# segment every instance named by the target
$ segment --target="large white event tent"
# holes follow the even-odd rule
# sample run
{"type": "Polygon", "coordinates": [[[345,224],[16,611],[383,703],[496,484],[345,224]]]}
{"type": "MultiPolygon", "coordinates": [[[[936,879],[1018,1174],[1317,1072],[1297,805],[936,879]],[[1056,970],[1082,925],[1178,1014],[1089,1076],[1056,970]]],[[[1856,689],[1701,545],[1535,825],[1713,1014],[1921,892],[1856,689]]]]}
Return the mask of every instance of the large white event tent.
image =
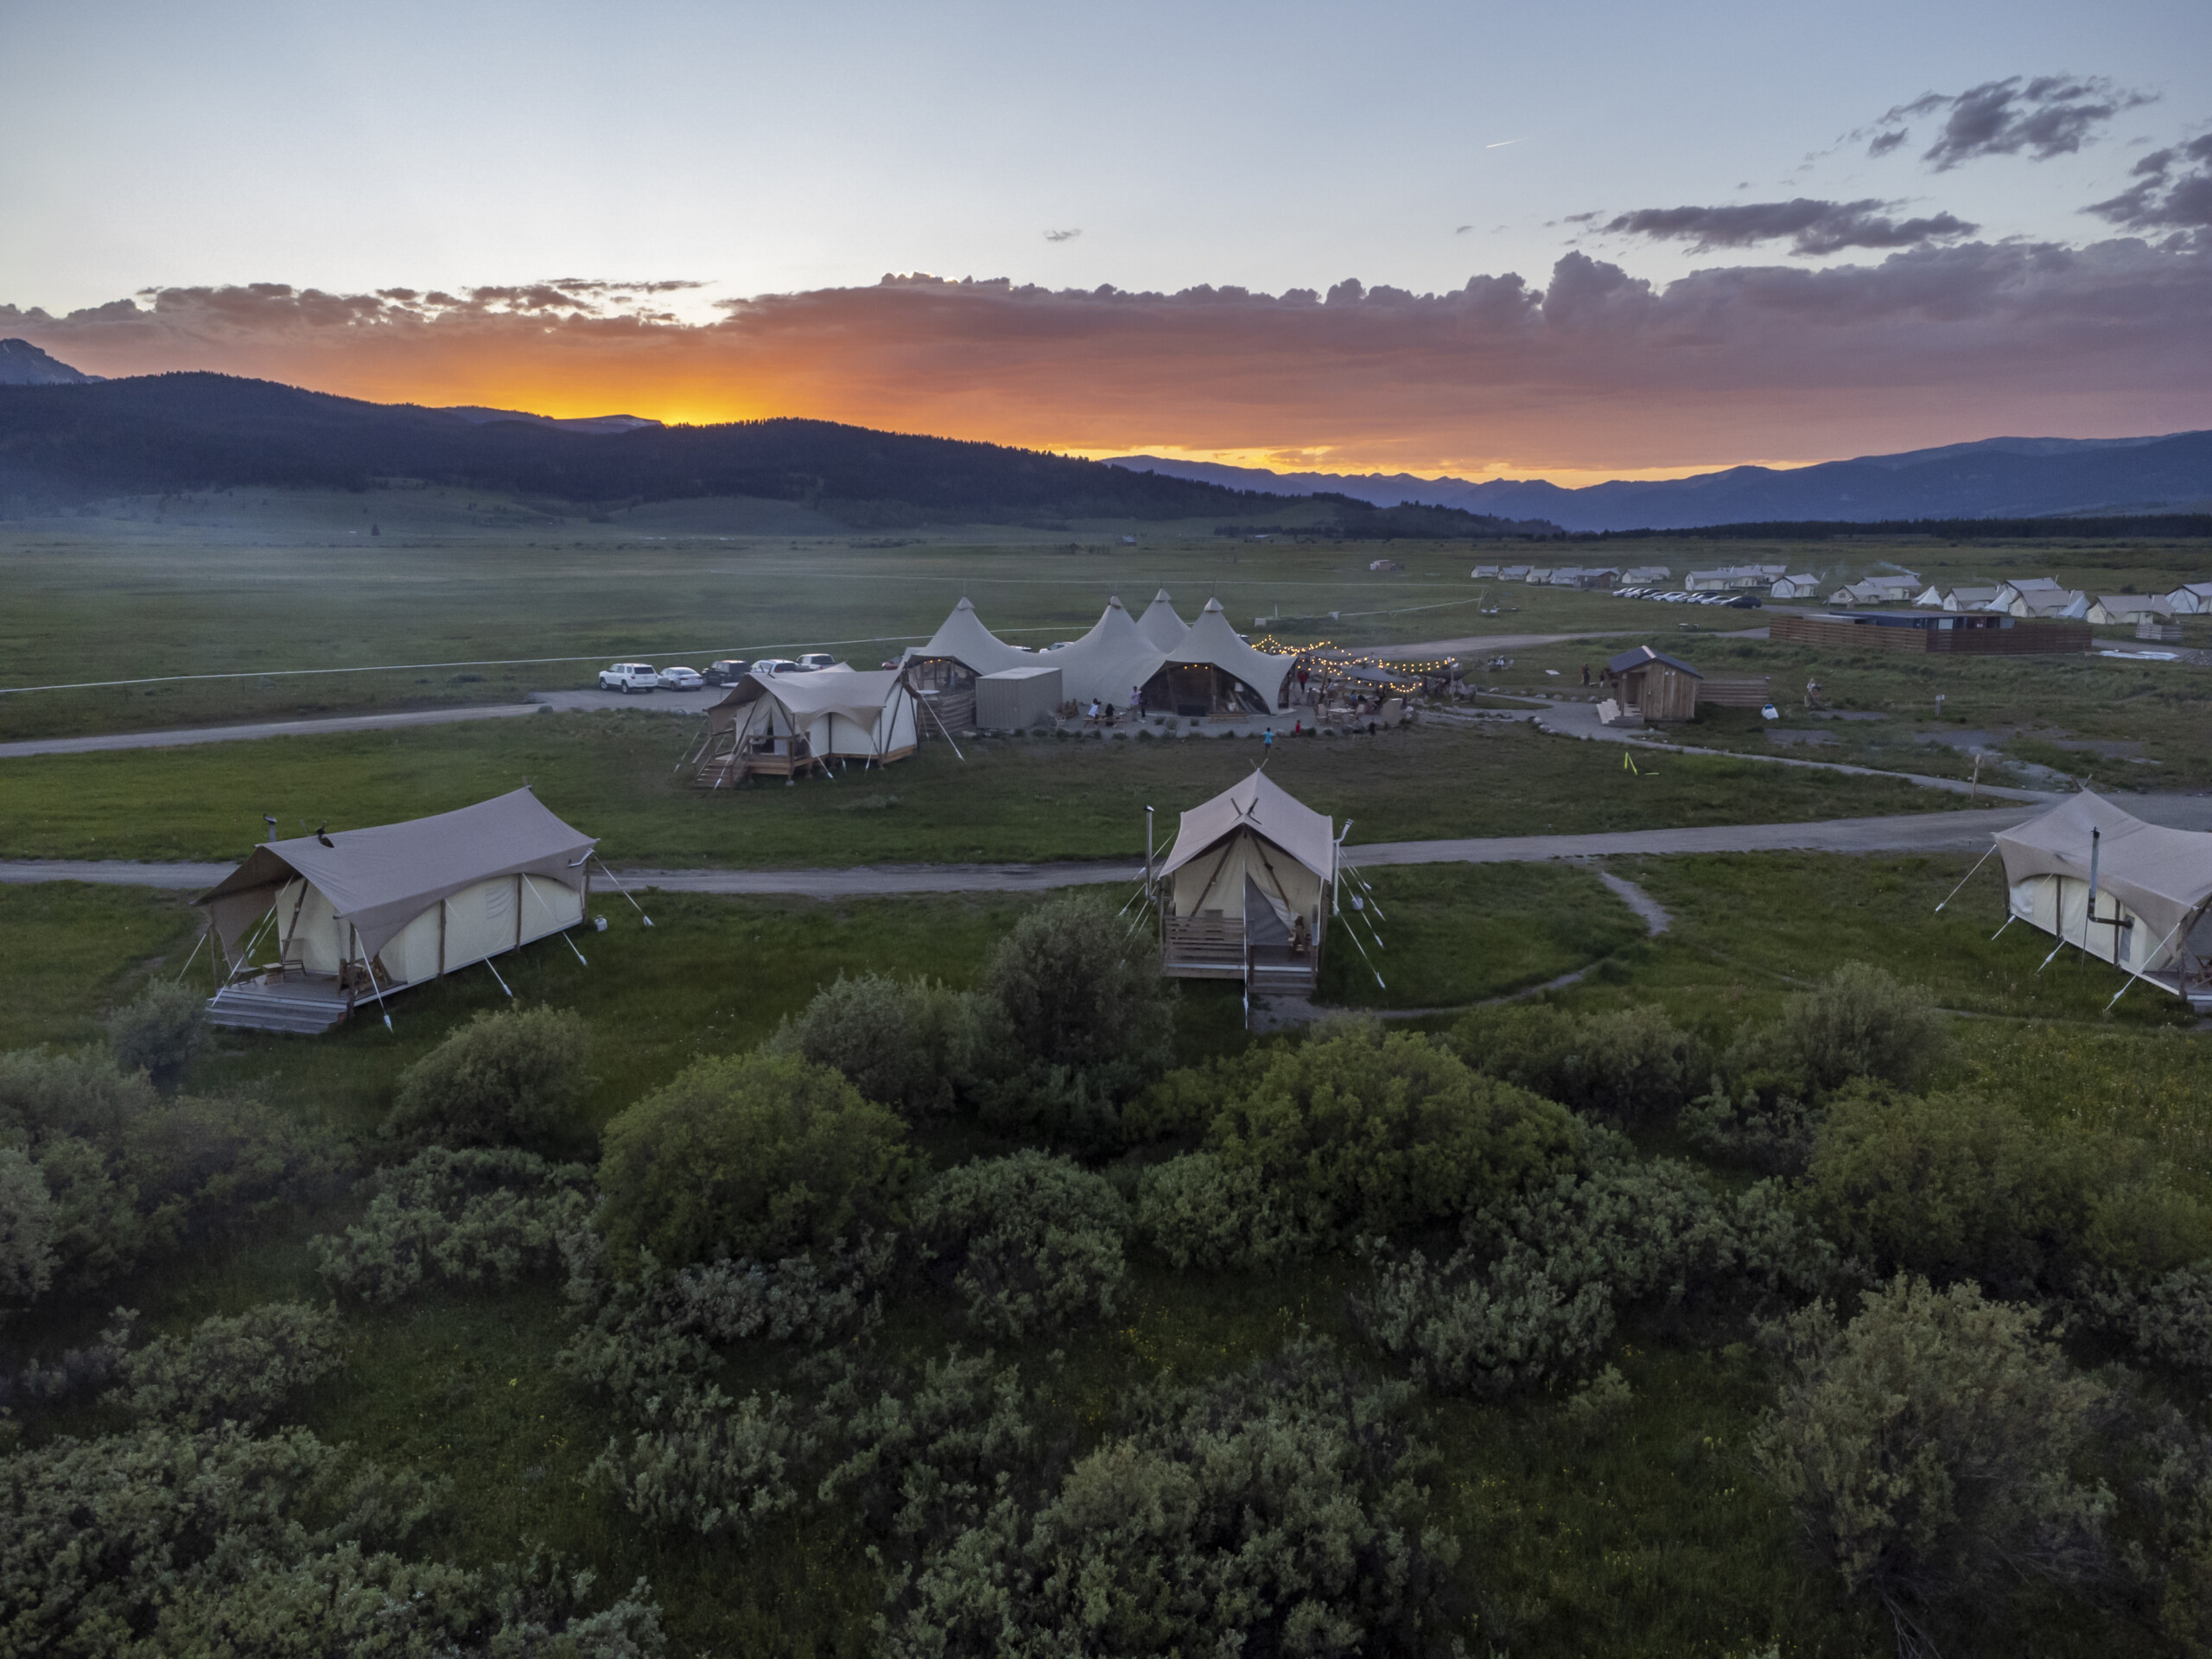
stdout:
{"type": "Polygon", "coordinates": [[[2083,791],[2035,819],[1994,836],[2008,882],[2009,919],[2020,919],[2190,1002],[2199,1011],[2212,1011],[2212,834],[2171,830],[2145,823],[2095,794],[2083,791]]]}
{"type": "Polygon", "coordinates": [[[917,744],[915,699],[897,670],[859,671],[840,664],[820,671],[762,677],[748,673],[709,711],[694,780],[710,788],[755,774],[790,777],[836,760],[881,764],[911,756],[917,744]]]}
{"type": "Polygon", "coordinates": [[[1242,978],[1249,987],[1311,992],[1318,973],[1337,874],[1336,835],[1331,818],[1302,804],[1258,770],[1229,790],[1181,815],[1176,840],[1152,881],[1162,922],[1162,972],[1171,977],[1242,978]]]}
{"type": "Polygon", "coordinates": [[[1181,715],[1270,714],[1287,708],[1293,658],[1256,651],[1234,632],[1218,601],[1210,599],[1197,621],[1185,627],[1163,590],[1140,620],[1132,617],[1117,596],[1110,599],[1096,624],[1082,638],[1060,647],[1032,651],[1006,644],[986,628],[963,597],[929,642],[905,655],[910,683],[966,712],[954,699],[972,695],[973,678],[1016,667],[1046,666],[1061,669],[1064,696],[1082,705],[1095,701],[1126,708],[1141,687],[1148,710],[1181,715]]]}
{"type": "Polygon", "coordinates": [[[323,1030],[345,1018],[355,1001],[436,978],[578,925],[590,891],[585,865],[596,842],[551,814],[526,787],[468,807],[409,822],[269,842],[198,900],[231,967],[230,982],[207,1005],[211,1023],[305,1033],[323,1030]]]}

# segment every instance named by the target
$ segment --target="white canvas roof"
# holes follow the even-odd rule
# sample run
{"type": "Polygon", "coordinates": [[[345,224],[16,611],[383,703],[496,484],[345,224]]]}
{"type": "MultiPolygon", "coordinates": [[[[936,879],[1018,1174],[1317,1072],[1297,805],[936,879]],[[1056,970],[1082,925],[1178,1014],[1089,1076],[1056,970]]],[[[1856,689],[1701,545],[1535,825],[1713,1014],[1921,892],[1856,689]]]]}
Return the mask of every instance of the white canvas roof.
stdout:
{"type": "Polygon", "coordinates": [[[1179,648],[1188,632],[1188,626],[1175,611],[1166,591],[1163,588],[1156,593],[1154,599],[1138,621],[1139,629],[1156,649],[1171,654],[1179,648]]]}
{"type": "Polygon", "coordinates": [[[1334,874],[1334,832],[1331,818],[1300,804],[1261,772],[1257,771],[1218,796],[1180,815],[1178,836],[1159,874],[1166,877],[1240,830],[1251,830],[1326,881],[1334,874]]]}
{"type": "Polygon", "coordinates": [[[2011,884],[2051,874],[2086,882],[2090,874],[2092,829],[2099,831],[2097,887],[2138,914],[2152,930],[2151,948],[2212,899],[2212,833],[2169,830],[2144,823],[2100,797],[2085,791],[2072,797],[2046,814],[1994,836],[2011,884]]]}
{"type": "Polygon", "coordinates": [[[1035,662],[1033,654],[997,639],[980,620],[970,601],[963,596],[926,645],[908,651],[909,658],[946,658],[961,663],[980,675],[1035,662]]]}
{"type": "Polygon", "coordinates": [[[1211,597],[1179,647],[1170,655],[1169,660],[1187,664],[1208,663],[1228,672],[1256,691],[1271,709],[1281,707],[1284,679],[1294,664],[1291,656],[1259,652],[1238,638],[1229,623],[1220,601],[1211,597]]]}
{"type": "Polygon", "coordinates": [[[1028,661],[1061,668],[1065,695],[1077,701],[1098,700],[1121,705],[1129,702],[1134,690],[1150,678],[1166,659],[1159,648],[1141,632],[1117,596],[1110,598],[1098,621],[1082,638],[1059,648],[1041,652],[1028,661]]]}
{"type": "MultiPolygon", "coordinates": [[[[871,727],[898,689],[901,677],[899,670],[856,671],[842,666],[813,673],[783,675],[766,681],[748,672],[709,713],[710,726],[718,731],[730,723],[732,716],[715,717],[766,696],[779,703],[794,722],[804,725],[827,713],[871,727]]],[[[1024,655],[1024,664],[1033,662],[1024,655]]]]}
{"type": "Polygon", "coordinates": [[[573,871],[596,842],[557,818],[525,787],[469,807],[394,824],[330,832],[328,847],[315,836],[270,842],[257,848],[236,870],[196,902],[207,906],[226,950],[267,910],[278,888],[301,877],[327,899],[336,917],[358,930],[363,957],[371,957],[428,907],[482,880],[519,873],[574,883],[573,871]]]}

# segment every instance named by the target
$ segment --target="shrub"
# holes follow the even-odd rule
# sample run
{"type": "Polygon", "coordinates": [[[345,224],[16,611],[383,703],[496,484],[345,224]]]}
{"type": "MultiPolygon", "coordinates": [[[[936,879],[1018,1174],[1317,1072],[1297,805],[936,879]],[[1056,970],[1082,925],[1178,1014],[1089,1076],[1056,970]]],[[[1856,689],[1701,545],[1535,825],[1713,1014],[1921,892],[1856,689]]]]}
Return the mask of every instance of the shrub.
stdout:
{"type": "Polygon", "coordinates": [[[1948,1055],[1950,1042],[1943,1020],[1925,988],[1904,986],[1878,967],[1853,963],[1840,966],[1811,995],[1793,1000],[1773,1033],[1777,1052],[1815,1096],[1839,1089],[1854,1078],[1866,1078],[1902,1089],[1916,1088],[1948,1055]]]}
{"type": "Polygon", "coordinates": [[[981,1524],[925,1540],[913,1573],[893,1575],[882,1647],[893,1659],[957,1652],[1343,1654],[1443,1650],[1452,1608],[1444,1572],[1454,1556],[1447,1540],[1423,1526],[1416,1454],[1404,1430],[1404,1389],[1362,1382],[1330,1350],[1309,1341],[1209,1386],[1155,1395],[1140,1407],[1136,1421],[1081,1459],[1039,1501],[1002,1496],[981,1524]]]}
{"type": "Polygon", "coordinates": [[[868,1099],[895,1109],[911,1118],[950,1112],[971,1075],[975,1061],[975,1008],[970,998],[926,977],[904,982],[873,973],[849,979],[842,975],[833,984],[818,991],[798,1017],[784,1021],[770,1042],[772,1052],[795,1054],[841,1072],[868,1099]]]}
{"type": "Polygon", "coordinates": [[[912,1547],[918,1541],[944,1539],[980,1524],[1007,1486],[1028,1473],[1039,1442],[1016,1368],[995,1368],[989,1355],[963,1356],[956,1346],[942,1362],[926,1361],[923,1376],[902,1393],[850,1365],[823,1389],[817,1419],[846,1453],[821,1479],[820,1500],[856,1514],[869,1526],[912,1547]]]}
{"type": "Polygon", "coordinates": [[[1417,1249],[1401,1256],[1378,1249],[1373,1285],[1353,1303],[1354,1319],[1364,1336],[1384,1351],[1408,1361],[1415,1382],[1447,1392],[1501,1396],[1528,1387],[1578,1375],[1603,1351],[1614,1329],[1613,1301],[1601,1280],[1554,1274],[1548,1262],[1523,1246],[1484,1266],[1477,1252],[1464,1249],[1434,1268],[1417,1249]]]}
{"type": "Polygon", "coordinates": [[[979,1084],[979,1102],[987,1121],[1004,1128],[1033,1126],[1100,1141],[1116,1135],[1116,1109],[1163,1070],[1172,1058],[1173,991],[1121,918],[1090,899],[1064,897],[1023,915],[994,952],[976,992],[979,1039],[990,1076],[979,1084]]]}
{"type": "Polygon", "coordinates": [[[563,1236],[587,1224],[594,1204],[589,1170],[581,1166],[553,1166],[527,1152],[429,1148],[402,1166],[372,1178],[374,1193],[365,1217],[340,1236],[321,1236],[309,1242],[317,1270],[334,1292],[374,1304],[397,1300],[430,1279],[478,1284],[506,1284],[556,1263],[563,1236]]]}
{"type": "Polygon", "coordinates": [[[54,1206],[43,1175],[26,1154],[16,1147],[0,1147],[0,1301],[28,1304],[48,1287],[55,1267],[54,1206]]]}
{"type": "Polygon", "coordinates": [[[703,1537],[746,1537],[767,1518],[792,1508],[799,1497],[790,1467],[815,1451],[814,1437],[795,1421],[791,1401],[779,1394],[734,1401],[714,1385],[685,1389],[645,1402],[654,1426],[635,1432],[626,1450],[613,1441],[591,1468],[592,1478],[609,1486],[632,1513],[650,1522],[682,1527],[703,1537]]]}
{"type": "Polygon", "coordinates": [[[1258,1168],[1250,1165],[1229,1166],[1213,1153],[1185,1154],[1145,1169],[1141,1177],[1136,1211],[1137,1230],[1175,1267],[1252,1268],[1269,1265],[1302,1253],[1311,1242],[1300,1231],[1282,1197],[1266,1182],[1258,1168]]]}
{"type": "Polygon", "coordinates": [[[130,1122],[158,1106],[158,1099],[146,1077],[118,1069],[111,1055],[93,1048],[70,1054],[39,1048],[0,1052],[0,1129],[21,1129],[30,1135],[34,1146],[48,1133],[65,1133],[104,1144],[115,1144],[130,1122]]]}
{"type": "Polygon", "coordinates": [[[49,1197],[52,1246],[56,1260],[56,1277],[67,1288],[82,1290],[97,1285],[135,1266],[148,1246],[148,1226],[133,1201],[135,1194],[111,1177],[109,1159],[96,1145],[76,1135],[57,1133],[42,1136],[35,1162],[49,1197]]]}
{"type": "Polygon", "coordinates": [[[200,1047],[206,1033],[205,1000],[196,989],[157,977],[106,1022],[108,1042],[124,1071],[145,1071],[157,1087],[173,1088],[200,1047]]]}
{"type": "Polygon", "coordinates": [[[348,1188],[356,1164],[347,1147],[327,1128],[304,1120],[299,1110],[252,1099],[202,1099],[187,1096],[169,1101],[129,1122],[114,1168],[118,1186],[133,1193],[145,1220],[149,1247],[169,1251],[232,1237],[280,1210],[327,1202],[348,1188]]]}
{"type": "Polygon", "coordinates": [[[208,1428],[226,1421],[253,1429],[283,1406],[293,1393],[319,1379],[340,1363],[341,1338],[334,1310],[293,1303],[264,1305],[234,1318],[214,1317],[202,1321],[187,1338],[161,1337],[122,1358],[110,1402],[133,1414],[190,1427],[208,1428]]]}
{"type": "Polygon", "coordinates": [[[613,1119],[606,1128],[599,1182],[607,1198],[599,1217],[617,1273],[632,1273],[643,1249],[670,1268],[727,1256],[774,1260],[828,1244],[861,1227],[899,1222],[917,1171],[902,1122],[886,1108],[865,1100],[840,1074],[792,1056],[758,1055],[703,1059],[613,1119]]]}
{"type": "Polygon", "coordinates": [[[1842,1092],[1830,1105],[1810,1166],[1809,1195],[1815,1212],[1836,1241],[1885,1272],[1903,1268],[1942,1281],[1967,1279],[2019,1291],[2056,1283],[2071,1264],[2086,1260],[2156,1274],[2212,1255],[2212,1217],[2202,1204],[2172,1189],[2142,1149],[2113,1138],[2032,1125],[2009,1108],[1967,1093],[1898,1097],[1864,1087],[1842,1092]]]}
{"type": "Polygon", "coordinates": [[[589,1030],[582,1017],[570,1011],[541,1007],[480,1013],[401,1075],[386,1128],[395,1135],[456,1147],[511,1146],[546,1151],[564,1138],[588,1087],[589,1030]]]}
{"type": "Polygon", "coordinates": [[[1713,1091],[1692,1103],[1681,1115],[1679,1125],[1690,1141],[1710,1155],[1770,1174],[1801,1175],[1808,1168],[1815,1147],[1818,1117],[1802,1101],[1786,1092],[1770,1092],[1751,1085],[1732,1096],[1722,1077],[1714,1077],[1713,1091]]]}
{"type": "Polygon", "coordinates": [[[1255,1055],[1246,1068],[1243,1089],[1226,1101],[1211,1126],[1208,1145],[1226,1166],[1254,1169],[1268,1186],[1282,1193],[1302,1227],[1323,1240],[1363,1233],[1382,1234],[1440,1221],[1576,1163],[1583,1136],[1569,1112],[1515,1087],[1477,1075],[1446,1048],[1426,1036],[1354,1027],[1255,1055]]]}
{"type": "Polygon", "coordinates": [[[1939,1293],[1916,1276],[1903,1276],[1865,1298],[1858,1316],[1841,1327],[1830,1304],[1818,1303],[1789,1320],[1778,1402],[1753,1439],[1757,1465],[1794,1509],[1815,1553],[1840,1575],[1847,1593],[1870,1595],[1890,1614],[1901,1654],[1932,1651],[1942,1623],[2004,1600],[2017,1578],[2079,1583],[2101,1569],[2112,1493],[2070,1474],[2113,1402],[2107,1386],[2072,1372],[2056,1347],[2036,1335],[2040,1316],[2030,1309],[1987,1301],[1969,1285],[1939,1293]]]}
{"type": "Polygon", "coordinates": [[[598,1614],[584,1611],[589,1574],[570,1577],[545,1558],[480,1573],[405,1560],[392,1552],[420,1528],[442,1500],[443,1486],[362,1465],[302,1428],[253,1439],[232,1428],[198,1433],[149,1423],[126,1433],[81,1440],[63,1435],[0,1460],[0,1509],[12,1523],[0,1532],[0,1653],[79,1659],[154,1653],[574,1654],[575,1659],[657,1659],[664,1644],[643,1584],[598,1614]]]}
{"type": "Polygon", "coordinates": [[[949,1269],[973,1324],[985,1332],[1017,1338],[1038,1329],[1058,1327],[1089,1308],[1109,1317],[1127,1275],[1123,1243],[1130,1224],[1127,1205],[1108,1181],[1067,1160],[1026,1149],[1004,1158],[971,1162],[940,1174],[923,1192],[915,1206],[915,1227],[927,1251],[949,1269]]]}
{"type": "Polygon", "coordinates": [[[1475,1011],[1462,1018],[1450,1035],[1452,1046],[1482,1072],[1571,1107],[1634,1121],[1668,1116],[1681,1106],[1701,1062],[1696,1041],[1656,1006],[1638,1007],[1579,1018],[1549,1004],[1532,1003],[1475,1011]]]}
{"type": "Polygon", "coordinates": [[[1609,1364],[1568,1396],[1559,1414],[1570,1437],[1587,1444],[1601,1440],[1633,1406],[1633,1389],[1619,1371],[1609,1364]]]}

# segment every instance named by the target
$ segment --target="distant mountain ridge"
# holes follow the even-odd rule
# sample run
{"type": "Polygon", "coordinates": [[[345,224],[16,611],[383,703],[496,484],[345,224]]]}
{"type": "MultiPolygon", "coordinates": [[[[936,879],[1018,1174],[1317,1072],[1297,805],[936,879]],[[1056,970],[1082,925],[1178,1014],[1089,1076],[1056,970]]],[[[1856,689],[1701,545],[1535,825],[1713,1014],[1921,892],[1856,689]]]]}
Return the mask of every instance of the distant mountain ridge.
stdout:
{"type": "Polygon", "coordinates": [[[1415,501],[1509,518],[1542,518],[1573,531],[1678,529],[1766,520],[1865,522],[1902,519],[2034,517],[2083,512],[2173,510],[2212,500],[2212,430],[2122,439],[1999,438],[1789,469],[1744,467],[1669,481],[1615,480],[1570,490],[1542,480],[1424,480],[1409,474],[1277,474],[1262,469],[1136,455],[1113,458],[1108,465],[1285,495],[1334,492],[1386,507],[1415,501]]]}
{"type": "MultiPolygon", "coordinates": [[[[1008,447],[789,418],[673,428],[626,415],[567,421],[486,409],[385,405],[235,377],[184,372],[86,384],[0,385],[0,511],[35,512],[115,497],[250,487],[359,490],[397,477],[602,509],[709,497],[741,497],[801,505],[855,529],[962,522],[1010,522],[1065,531],[1068,520],[1207,520],[1220,528],[1282,513],[1282,499],[1008,447]]],[[[1556,525],[1507,524],[1452,508],[1382,510],[1348,498],[1299,503],[1299,529],[1359,538],[1393,537],[1446,539],[1556,533],[1556,525]]]]}
{"type": "Polygon", "coordinates": [[[103,378],[86,374],[54,359],[41,348],[20,338],[0,339],[0,385],[86,385],[99,381],[103,378]]]}

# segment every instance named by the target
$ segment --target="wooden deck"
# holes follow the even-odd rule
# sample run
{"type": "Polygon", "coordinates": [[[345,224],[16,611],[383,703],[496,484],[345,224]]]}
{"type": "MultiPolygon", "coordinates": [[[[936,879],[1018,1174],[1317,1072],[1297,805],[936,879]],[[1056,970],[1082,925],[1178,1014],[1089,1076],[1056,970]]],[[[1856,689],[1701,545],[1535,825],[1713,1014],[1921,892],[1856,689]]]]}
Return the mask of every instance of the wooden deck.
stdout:
{"type": "Polygon", "coordinates": [[[1224,979],[1244,982],[1254,991],[1310,995],[1318,983],[1318,959],[1313,952],[1294,953],[1287,947],[1248,946],[1242,918],[1201,917],[1166,918],[1160,971],[1168,977],[1224,979]]]}
{"type": "MultiPolygon", "coordinates": [[[[274,972],[222,987],[207,1004],[207,1020],[213,1026],[301,1034],[317,1034],[344,1022],[353,1013],[356,995],[341,986],[336,976],[298,975],[282,976],[274,972]]],[[[384,988],[388,996],[396,987],[387,984],[384,988]]]]}

